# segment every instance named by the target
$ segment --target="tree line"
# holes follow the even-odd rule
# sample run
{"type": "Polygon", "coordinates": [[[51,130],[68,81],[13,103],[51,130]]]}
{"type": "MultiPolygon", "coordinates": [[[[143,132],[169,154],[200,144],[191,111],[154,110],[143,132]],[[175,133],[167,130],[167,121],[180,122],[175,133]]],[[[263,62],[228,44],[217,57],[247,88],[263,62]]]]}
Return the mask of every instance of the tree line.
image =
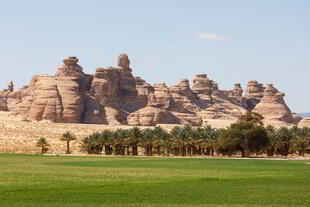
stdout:
{"type": "MultiPolygon", "coordinates": [[[[264,126],[262,122],[263,118],[261,115],[250,112],[240,117],[239,121],[224,129],[217,129],[210,126],[200,127],[195,128],[190,126],[175,126],[172,130],[168,131],[160,127],[141,129],[137,127],[129,129],[119,129],[115,131],[109,130],[104,130],[101,132],[95,132],[83,138],[81,145],[81,151],[91,154],[116,155],[131,155],[136,156],[142,151],[144,155],[149,156],[155,155],[164,156],[201,156],[226,155],[226,156],[239,155],[245,157],[264,154],[270,156],[279,155],[286,156],[290,154],[297,154],[303,157],[306,153],[310,153],[310,127],[299,127],[295,126],[290,128],[286,127],[276,128],[270,125],[264,126]]],[[[62,136],[61,141],[65,141],[67,145],[66,153],[70,153],[70,141],[75,140],[75,136],[71,132],[67,132],[62,136]]],[[[47,147],[45,142],[44,147],[47,147]]]]}

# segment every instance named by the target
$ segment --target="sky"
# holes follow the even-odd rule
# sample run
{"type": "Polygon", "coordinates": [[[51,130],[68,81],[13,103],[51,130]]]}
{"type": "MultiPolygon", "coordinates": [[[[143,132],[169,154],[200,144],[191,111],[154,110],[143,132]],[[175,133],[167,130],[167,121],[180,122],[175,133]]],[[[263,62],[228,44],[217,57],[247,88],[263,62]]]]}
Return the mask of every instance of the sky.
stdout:
{"type": "Polygon", "coordinates": [[[34,74],[55,74],[58,66],[62,64],[62,60],[69,56],[77,56],[84,72],[93,74],[98,67],[106,67],[116,65],[117,55],[126,52],[129,56],[134,76],[140,76],[150,83],[157,83],[164,82],[170,86],[176,84],[182,79],[186,78],[190,80],[196,74],[206,73],[210,78],[218,83],[220,89],[227,90],[232,88],[234,83],[241,83],[244,90],[249,80],[256,80],[265,84],[272,82],[277,89],[286,93],[285,100],[293,112],[310,112],[310,98],[308,94],[310,77],[310,1],[306,0],[163,0],[150,1],[140,0],[57,0],[50,1],[34,0],[21,1],[17,0],[0,0],[0,88],[5,88],[11,79],[15,82],[16,87],[27,85],[34,74]]]}

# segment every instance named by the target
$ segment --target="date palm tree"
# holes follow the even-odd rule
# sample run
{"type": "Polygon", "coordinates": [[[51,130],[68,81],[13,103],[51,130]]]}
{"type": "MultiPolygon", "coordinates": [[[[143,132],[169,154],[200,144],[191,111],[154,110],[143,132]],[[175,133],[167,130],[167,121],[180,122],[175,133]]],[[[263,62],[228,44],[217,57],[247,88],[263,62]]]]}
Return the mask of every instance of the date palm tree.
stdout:
{"type": "Polygon", "coordinates": [[[276,152],[281,155],[283,156],[287,156],[289,154],[290,148],[291,139],[294,138],[294,135],[290,129],[286,127],[281,127],[281,128],[277,130],[277,137],[276,152]]]}
{"type": "Polygon", "coordinates": [[[172,129],[170,133],[173,139],[173,144],[177,151],[176,153],[178,154],[178,151],[181,151],[181,155],[184,156],[186,156],[188,151],[188,147],[190,142],[191,137],[192,129],[190,126],[180,127],[177,126],[172,129]]]}
{"type": "Polygon", "coordinates": [[[277,131],[277,130],[274,126],[270,125],[267,125],[265,128],[267,133],[268,139],[268,147],[267,145],[266,150],[267,156],[273,156],[275,152],[278,140],[277,131]]]}
{"type": "Polygon", "coordinates": [[[64,133],[60,139],[60,141],[62,141],[66,142],[67,147],[66,152],[66,154],[70,154],[71,153],[70,150],[70,142],[74,140],[76,140],[76,138],[74,134],[69,131],[65,132],[67,133],[64,133]]]}
{"type": "Polygon", "coordinates": [[[127,139],[129,135],[128,130],[119,129],[113,133],[112,141],[115,148],[115,154],[120,155],[129,155],[130,152],[128,143],[126,142],[128,141],[127,139]]]}
{"type": "Polygon", "coordinates": [[[138,145],[142,136],[142,132],[139,127],[135,127],[128,130],[128,138],[125,139],[125,141],[128,145],[129,146],[132,148],[132,155],[136,156],[137,154],[138,156],[138,145]]]}
{"type": "Polygon", "coordinates": [[[149,128],[146,129],[142,131],[142,135],[139,142],[140,146],[144,148],[144,154],[148,156],[152,156],[153,152],[153,148],[155,139],[154,134],[154,130],[149,128]]]}
{"type": "Polygon", "coordinates": [[[84,138],[83,138],[81,147],[82,151],[85,151],[90,154],[100,154],[102,150],[102,146],[100,149],[100,144],[98,142],[99,138],[101,134],[98,132],[94,132],[88,136],[84,138]]]}
{"type": "Polygon", "coordinates": [[[154,141],[153,144],[156,149],[157,154],[160,155],[161,155],[161,151],[162,152],[169,157],[172,146],[171,140],[171,136],[166,130],[159,126],[156,126],[153,130],[154,141]]]}
{"type": "Polygon", "coordinates": [[[37,147],[41,147],[41,153],[43,154],[47,152],[48,150],[48,146],[50,146],[50,144],[49,144],[47,139],[44,137],[40,137],[42,138],[39,138],[36,144],[37,147]]]}
{"type": "Polygon", "coordinates": [[[105,130],[101,132],[99,138],[99,143],[102,147],[102,151],[104,149],[105,156],[106,155],[112,155],[113,151],[113,147],[112,149],[114,138],[114,133],[112,131],[108,130],[105,130]]]}
{"type": "Polygon", "coordinates": [[[205,126],[204,126],[201,131],[202,134],[201,135],[204,140],[204,146],[207,150],[209,153],[209,155],[214,156],[214,152],[215,152],[214,148],[216,143],[216,141],[219,136],[221,132],[221,130],[219,129],[213,128],[209,125],[205,126]]]}
{"type": "Polygon", "coordinates": [[[298,151],[300,156],[304,156],[305,154],[305,152],[309,145],[310,141],[310,129],[307,127],[300,128],[296,126],[295,126],[290,129],[290,130],[293,135],[293,137],[290,141],[290,151],[293,153],[297,151],[298,151]]]}

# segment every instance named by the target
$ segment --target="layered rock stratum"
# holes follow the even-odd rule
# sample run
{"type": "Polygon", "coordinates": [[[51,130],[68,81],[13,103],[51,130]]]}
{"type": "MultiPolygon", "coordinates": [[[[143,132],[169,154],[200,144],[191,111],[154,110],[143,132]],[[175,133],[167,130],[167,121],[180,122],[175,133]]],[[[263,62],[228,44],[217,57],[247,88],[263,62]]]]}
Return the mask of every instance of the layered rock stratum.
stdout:
{"type": "Polygon", "coordinates": [[[218,84],[205,74],[199,74],[193,77],[192,85],[188,79],[184,79],[174,86],[169,87],[164,83],[150,84],[140,77],[133,77],[130,61],[127,54],[119,54],[116,67],[97,68],[95,74],[86,74],[78,63],[78,57],[69,57],[63,60],[63,65],[58,67],[55,75],[36,75],[32,77],[30,84],[14,91],[13,81],[8,84],[8,88],[0,92],[0,111],[9,111],[13,115],[19,116],[25,121],[45,121],[57,123],[76,123],[110,125],[153,126],[160,124],[187,124],[198,126],[222,121],[228,123],[235,121],[243,114],[249,111],[257,112],[264,116],[267,123],[286,124],[306,124],[309,120],[303,120],[291,112],[284,99],[284,93],[279,92],[272,84],[264,85],[254,80],[249,81],[245,90],[243,90],[240,83],[236,83],[232,90],[220,90],[218,84]]]}

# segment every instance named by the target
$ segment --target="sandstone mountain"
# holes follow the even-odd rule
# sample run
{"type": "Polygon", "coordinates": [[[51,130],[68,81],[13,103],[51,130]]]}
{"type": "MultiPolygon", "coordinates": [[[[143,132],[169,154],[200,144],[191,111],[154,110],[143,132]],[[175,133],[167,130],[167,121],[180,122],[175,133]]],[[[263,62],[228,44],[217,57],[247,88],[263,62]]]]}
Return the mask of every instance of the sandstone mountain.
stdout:
{"type": "Polygon", "coordinates": [[[212,80],[205,74],[199,74],[194,77],[190,88],[190,81],[186,79],[181,80],[178,84],[170,87],[163,83],[151,85],[141,78],[133,76],[129,58],[127,54],[120,54],[118,58],[117,67],[97,68],[95,74],[85,74],[76,57],[65,58],[63,65],[58,68],[55,75],[34,75],[28,86],[15,90],[13,82],[9,83],[7,89],[0,92],[0,111],[9,111],[15,115],[21,116],[23,120],[34,121],[46,121],[62,123],[79,123],[113,125],[154,126],[158,124],[189,124],[197,126],[216,120],[225,120],[234,121],[249,110],[262,114],[268,122],[295,124],[300,121],[300,117],[293,115],[283,99],[284,93],[279,92],[272,84],[264,85],[255,81],[249,81],[245,93],[240,84],[235,84],[233,89],[228,91],[220,90],[217,83],[212,80]]]}

